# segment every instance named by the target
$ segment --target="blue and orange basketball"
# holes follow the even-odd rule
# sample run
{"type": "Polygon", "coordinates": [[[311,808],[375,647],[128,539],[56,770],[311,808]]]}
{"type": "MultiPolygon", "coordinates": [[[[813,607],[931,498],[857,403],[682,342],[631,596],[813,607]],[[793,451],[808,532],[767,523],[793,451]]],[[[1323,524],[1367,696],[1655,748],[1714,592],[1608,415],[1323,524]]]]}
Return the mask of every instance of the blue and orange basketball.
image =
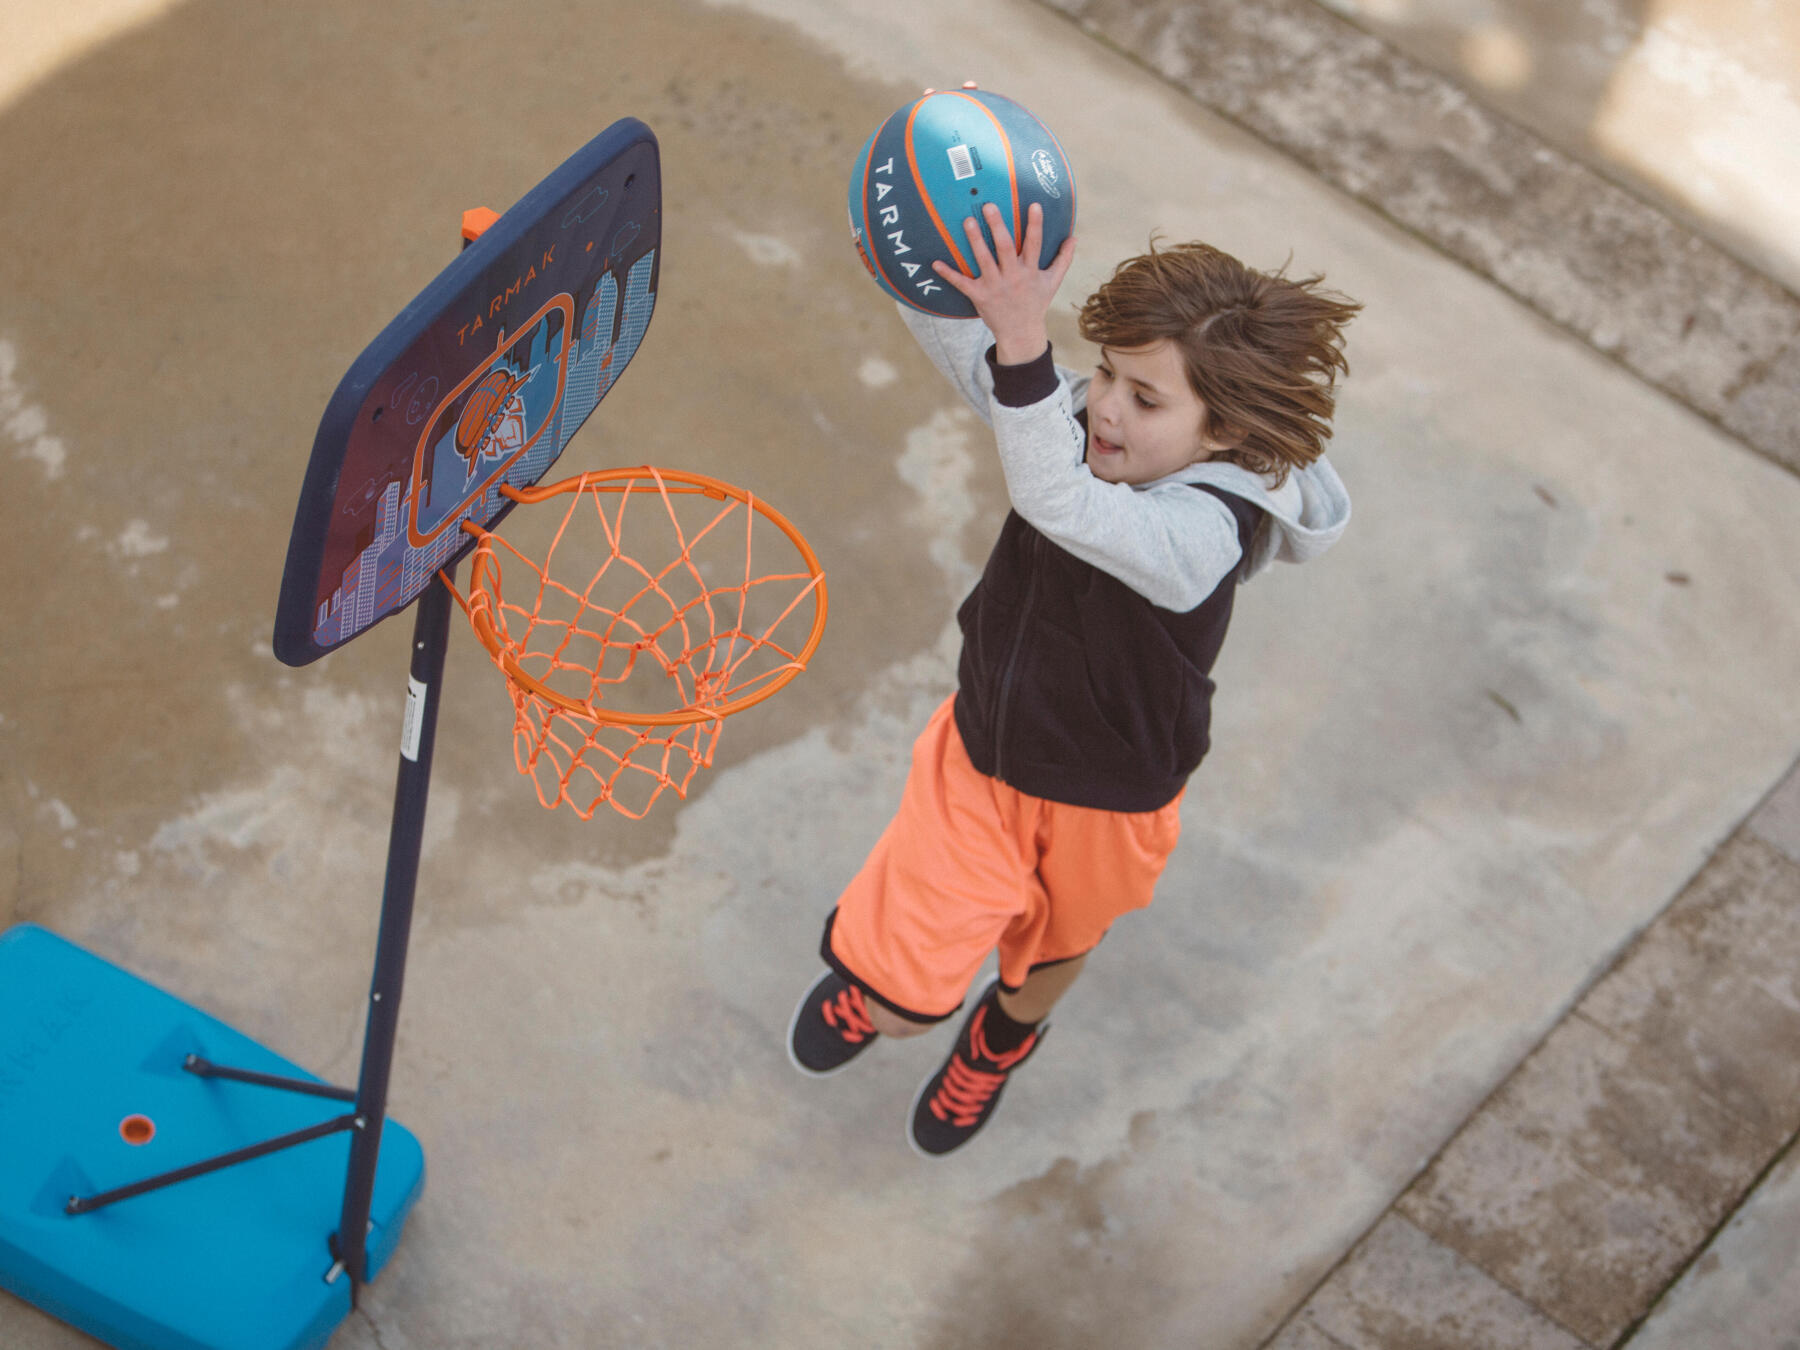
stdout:
{"type": "MultiPolygon", "coordinates": [[[[915,308],[947,317],[975,317],[971,303],[934,273],[930,264],[938,259],[970,276],[977,272],[962,222],[990,202],[998,206],[1007,229],[1021,246],[1028,207],[1035,202],[1043,208],[1042,264],[1049,261],[1075,227],[1075,188],[1067,159],[1058,140],[1035,116],[1008,98],[982,90],[962,89],[930,93],[897,110],[873,133],[853,168],[848,195],[852,235],[865,266],[888,294],[915,308]]],[[[990,250],[994,240],[983,225],[990,250]]]]}

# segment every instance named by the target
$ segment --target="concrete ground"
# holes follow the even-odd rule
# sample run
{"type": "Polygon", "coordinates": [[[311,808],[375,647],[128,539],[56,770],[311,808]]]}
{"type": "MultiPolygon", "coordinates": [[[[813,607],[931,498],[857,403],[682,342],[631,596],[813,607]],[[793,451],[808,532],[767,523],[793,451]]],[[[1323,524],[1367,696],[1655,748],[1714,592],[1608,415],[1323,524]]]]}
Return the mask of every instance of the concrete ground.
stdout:
{"type": "MultiPolygon", "coordinates": [[[[0,671],[0,918],[45,923],[340,1082],[355,1074],[404,685],[404,620],[298,672],[275,663],[267,641],[294,497],[322,404],[353,355],[452,253],[463,207],[507,204],[611,119],[640,116],[662,139],[666,201],[664,288],[643,351],[559,469],[645,461],[718,473],[768,496],[808,532],[831,575],[833,623],[813,668],[783,695],[727,726],[718,762],[689,801],[639,824],[544,813],[511,768],[503,692],[472,639],[453,641],[391,1110],[425,1141],[431,1178],[396,1258],[332,1349],[740,1345],[1345,1347],[1787,1344],[1782,1261],[1796,1227],[1792,942],[1800,879],[1797,756],[1800,478],[1452,249],[1150,73],[1111,6],[994,2],[453,6],[187,2],[95,46],[39,59],[0,111],[0,481],[18,504],[2,555],[16,584],[0,671]],[[1065,140],[1083,192],[1073,302],[1156,228],[1327,277],[1362,301],[1333,452],[1357,505],[1354,527],[1333,554],[1247,588],[1221,666],[1214,753],[1187,796],[1184,844],[1151,911],[1121,924],[1057,1014],[1057,1032],[976,1146],[935,1167],[905,1149],[902,1114],[945,1038],[882,1046],[842,1079],[796,1077],[780,1044],[793,999],[815,973],[818,924],[893,807],[912,733],[953,681],[953,605],[976,573],[1005,504],[994,458],[855,263],[840,201],[850,157],[879,119],[919,88],[968,77],[1022,100],[1065,140]]],[[[35,1350],[91,1342],[0,1295],[0,1345],[35,1350]]],[[[1065,309],[1054,333],[1066,361],[1085,357],[1065,309]]]]}

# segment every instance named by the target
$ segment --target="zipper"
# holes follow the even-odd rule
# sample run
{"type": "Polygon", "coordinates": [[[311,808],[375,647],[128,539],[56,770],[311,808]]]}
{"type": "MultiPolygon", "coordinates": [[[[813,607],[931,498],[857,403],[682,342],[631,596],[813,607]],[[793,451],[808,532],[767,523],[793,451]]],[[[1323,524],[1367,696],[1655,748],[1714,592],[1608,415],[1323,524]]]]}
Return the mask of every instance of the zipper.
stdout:
{"type": "Polygon", "coordinates": [[[1044,537],[1034,529],[1025,591],[1006,663],[1003,667],[993,726],[995,762],[995,777],[1003,782],[1007,781],[1005,753],[1005,726],[1026,630],[1038,583],[1039,567],[1044,537]]]}

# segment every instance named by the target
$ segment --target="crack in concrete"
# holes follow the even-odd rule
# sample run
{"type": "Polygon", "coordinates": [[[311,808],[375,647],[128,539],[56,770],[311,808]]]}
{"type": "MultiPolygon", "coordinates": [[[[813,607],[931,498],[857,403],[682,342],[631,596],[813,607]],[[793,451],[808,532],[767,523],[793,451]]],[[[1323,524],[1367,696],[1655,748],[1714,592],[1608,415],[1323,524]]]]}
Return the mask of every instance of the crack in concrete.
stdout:
{"type": "Polygon", "coordinates": [[[359,1307],[353,1310],[353,1315],[361,1320],[368,1328],[379,1350],[386,1350],[386,1344],[378,1324],[366,1308],[359,1307]]]}

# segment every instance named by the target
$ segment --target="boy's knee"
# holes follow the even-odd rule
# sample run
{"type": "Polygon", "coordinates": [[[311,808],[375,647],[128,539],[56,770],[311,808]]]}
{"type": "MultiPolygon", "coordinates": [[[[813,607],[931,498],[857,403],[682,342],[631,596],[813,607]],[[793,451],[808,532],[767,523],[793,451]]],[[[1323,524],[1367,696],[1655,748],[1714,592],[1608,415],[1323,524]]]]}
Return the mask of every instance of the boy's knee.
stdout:
{"type": "Polygon", "coordinates": [[[918,1035],[930,1030],[933,1024],[917,1022],[903,1017],[878,1004],[872,999],[866,999],[865,1004],[869,1019],[880,1034],[895,1038],[905,1038],[918,1035]]]}

